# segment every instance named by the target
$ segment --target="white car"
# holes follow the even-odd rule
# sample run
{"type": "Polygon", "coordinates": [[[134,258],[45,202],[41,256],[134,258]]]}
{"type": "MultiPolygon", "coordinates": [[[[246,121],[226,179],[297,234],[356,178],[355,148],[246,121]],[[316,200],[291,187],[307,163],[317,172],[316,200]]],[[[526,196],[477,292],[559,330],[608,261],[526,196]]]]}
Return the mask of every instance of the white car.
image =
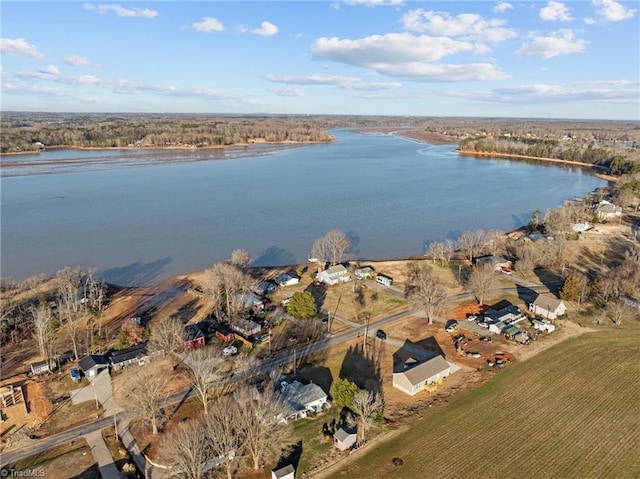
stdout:
{"type": "Polygon", "coordinates": [[[478,320],[477,325],[483,328],[487,328],[487,330],[489,326],[486,322],[480,321],[479,322],[478,320]]]}
{"type": "Polygon", "coordinates": [[[478,316],[473,314],[469,314],[468,316],[467,314],[467,320],[470,321],[476,321],[478,318],[478,316]]]}

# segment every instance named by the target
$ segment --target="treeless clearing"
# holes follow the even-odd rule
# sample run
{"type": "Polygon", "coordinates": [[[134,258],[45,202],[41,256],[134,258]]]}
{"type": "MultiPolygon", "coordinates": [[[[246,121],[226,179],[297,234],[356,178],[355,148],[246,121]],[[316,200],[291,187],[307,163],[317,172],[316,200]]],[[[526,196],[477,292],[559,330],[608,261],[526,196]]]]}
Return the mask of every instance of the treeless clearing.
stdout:
{"type": "Polygon", "coordinates": [[[37,477],[53,477],[57,479],[100,479],[101,477],[99,470],[88,445],[84,439],[77,439],[75,440],[18,462],[5,468],[19,471],[27,471],[31,470],[37,473],[43,473],[37,477]]]}
{"type": "Polygon", "coordinates": [[[382,443],[375,444],[359,458],[328,477],[343,478],[347,470],[350,477],[384,478],[421,478],[426,470],[431,477],[546,477],[601,477],[634,478],[640,474],[640,416],[636,413],[640,398],[640,350],[638,343],[640,324],[634,323],[624,328],[596,332],[572,338],[545,351],[525,362],[508,367],[485,385],[450,400],[448,407],[413,423],[407,431],[382,443]],[[394,466],[390,460],[395,457],[403,458],[403,466],[394,466]],[[490,457],[491,453],[502,448],[502,452],[490,457]]]}

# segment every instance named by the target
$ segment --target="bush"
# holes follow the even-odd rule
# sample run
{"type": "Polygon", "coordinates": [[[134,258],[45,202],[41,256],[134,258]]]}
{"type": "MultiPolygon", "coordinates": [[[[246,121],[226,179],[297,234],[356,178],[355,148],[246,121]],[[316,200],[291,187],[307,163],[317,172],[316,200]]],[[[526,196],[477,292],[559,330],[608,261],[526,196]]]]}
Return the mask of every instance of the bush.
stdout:
{"type": "Polygon", "coordinates": [[[312,295],[307,291],[303,292],[296,292],[290,299],[287,309],[287,313],[298,319],[309,319],[315,317],[317,314],[317,309],[315,301],[312,295]]]}

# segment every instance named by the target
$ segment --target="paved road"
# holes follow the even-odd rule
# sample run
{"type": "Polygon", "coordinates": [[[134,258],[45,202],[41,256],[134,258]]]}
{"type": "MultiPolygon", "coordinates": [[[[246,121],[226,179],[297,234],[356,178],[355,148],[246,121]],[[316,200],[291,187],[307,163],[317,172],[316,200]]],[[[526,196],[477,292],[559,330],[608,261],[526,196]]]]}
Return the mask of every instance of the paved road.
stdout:
{"type": "MultiPolygon", "coordinates": [[[[83,435],[108,427],[113,424],[113,417],[109,416],[43,439],[37,440],[20,448],[3,453],[0,459],[0,465],[6,465],[44,451],[56,446],[75,439],[83,435]]],[[[367,326],[354,323],[358,325],[348,331],[328,337],[315,343],[300,346],[295,349],[295,359],[301,359],[306,356],[335,346],[361,336],[367,326]]],[[[404,319],[412,313],[407,308],[369,324],[368,336],[374,336],[376,329],[381,329],[404,319]]],[[[257,373],[270,372],[285,364],[292,362],[294,357],[294,352],[288,352],[280,356],[264,360],[261,366],[253,372],[257,373]]],[[[174,403],[183,401],[196,395],[193,391],[187,390],[175,394],[167,399],[167,403],[174,403]]],[[[473,297],[472,293],[461,293],[449,297],[447,301],[455,301],[473,297]]],[[[546,286],[528,284],[525,286],[535,291],[549,291],[546,286]]],[[[500,288],[495,292],[513,292],[517,290],[517,284],[513,286],[500,288]]],[[[469,322],[463,326],[471,330],[474,326],[483,334],[487,334],[487,330],[478,327],[473,323],[469,322]]],[[[117,415],[119,422],[131,417],[124,412],[117,415]]],[[[436,321],[445,322],[446,318],[435,318],[436,321]]]]}
{"type": "Polygon", "coordinates": [[[89,433],[84,436],[98,465],[102,479],[123,479],[125,476],[119,472],[105,443],[100,430],[96,430],[89,433]]]}

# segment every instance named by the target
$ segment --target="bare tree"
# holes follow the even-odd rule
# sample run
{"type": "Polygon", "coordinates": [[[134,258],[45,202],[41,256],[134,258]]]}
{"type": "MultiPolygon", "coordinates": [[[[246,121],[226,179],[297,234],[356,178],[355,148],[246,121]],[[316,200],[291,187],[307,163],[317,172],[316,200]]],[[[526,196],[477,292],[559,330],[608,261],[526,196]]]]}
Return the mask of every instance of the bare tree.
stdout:
{"type": "Polygon", "coordinates": [[[53,313],[46,303],[42,303],[37,307],[33,307],[30,309],[34,323],[33,334],[36,339],[38,345],[40,356],[45,360],[49,361],[51,354],[51,342],[52,344],[51,326],[53,318],[53,313]]]}
{"type": "Polygon", "coordinates": [[[191,386],[197,393],[204,407],[204,415],[208,414],[208,406],[212,394],[211,389],[217,383],[220,378],[216,371],[217,366],[222,362],[222,359],[211,346],[191,351],[183,360],[188,370],[188,374],[191,386]]]}
{"type": "Polygon", "coordinates": [[[250,254],[247,250],[237,249],[232,252],[230,263],[235,266],[242,271],[247,271],[251,264],[253,260],[250,254]]]}
{"type": "Polygon", "coordinates": [[[129,402],[136,413],[142,417],[146,424],[151,425],[153,434],[158,434],[159,424],[164,412],[164,402],[167,397],[166,389],[168,385],[168,378],[149,366],[150,367],[141,368],[130,383],[131,387],[129,402]]]}
{"type": "Polygon", "coordinates": [[[210,444],[205,423],[201,418],[196,418],[178,425],[166,434],[162,444],[164,455],[172,467],[172,471],[187,479],[200,479],[204,477],[203,466],[210,455],[210,444]]]}
{"type": "Polygon", "coordinates": [[[223,262],[215,265],[205,272],[205,277],[203,285],[204,290],[211,298],[214,308],[218,310],[223,306],[231,322],[236,318],[238,313],[244,306],[242,299],[249,293],[254,282],[252,277],[234,265],[229,262],[223,262]]]}
{"type": "Polygon", "coordinates": [[[477,230],[473,231],[466,231],[459,237],[456,243],[458,249],[462,250],[465,254],[468,260],[472,261],[474,257],[478,256],[484,245],[485,233],[481,230],[477,230]]]}
{"type": "Polygon", "coordinates": [[[366,434],[372,425],[375,415],[381,411],[383,404],[381,396],[379,394],[365,390],[360,390],[355,394],[351,407],[352,411],[357,415],[356,421],[357,427],[358,444],[363,444],[366,440],[366,434]]]}
{"type": "Polygon", "coordinates": [[[289,444],[288,435],[288,427],[278,420],[284,415],[284,406],[277,398],[272,387],[268,385],[264,391],[260,392],[254,388],[243,387],[234,394],[240,409],[240,426],[243,432],[245,453],[252,460],[254,470],[259,469],[264,462],[271,459],[289,444]]]}
{"type": "Polygon", "coordinates": [[[492,229],[487,232],[485,236],[484,241],[489,252],[493,255],[497,255],[503,252],[505,245],[506,241],[506,237],[504,231],[497,229],[492,229]]]}
{"type": "Polygon", "coordinates": [[[311,255],[314,258],[318,260],[321,266],[329,262],[331,266],[345,261],[347,257],[346,255],[347,251],[351,245],[349,238],[342,232],[338,230],[331,230],[324,236],[315,240],[312,246],[311,255]]]}
{"type": "Polygon", "coordinates": [[[623,322],[637,316],[637,312],[631,307],[621,300],[617,300],[606,305],[606,315],[614,324],[619,325],[623,324],[623,322]]]}
{"type": "Polygon", "coordinates": [[[427,254],[431,256],[433,262],[438,262],[441,264],[445,264],[445,252],[446,246],[444,242],[435,241],[430,243],[428,247],[427,254]]]}
{"type": "Polygon", "coordinates": [[[489,265],[479,264],[474,267],[469,277],[468,284],[469,289],[474,293],[479,303],[480,304],[484,304],[484,297],[488,294],[496,287],[498,280],[496,273],[493,267],[489,265]]]}
{"type": "Polygon", "coordinates": [[[411,304],[413,309],[417,311],[424,311],[428,320],[428,324],[432,324],[434,316],[438,314],[446,298],[444,289],[439,280],[433,273],[432,269],[427,265],[415,263],[411,263],[408,267],[407,281],[406,286],[405,293],[411,304]]]}
{"type": "Polygon", "coordinates": [[[151,324],[149,342],[149,350],[153,352],[161,351],[165,354],[170,355],[175,355],[181,348],[181,344],[178,338],[182,335],[184,328],[181,322],[177,318],[171,317],[166,318],[156,318],[151,324]]]}
{"type": "Polygon", "coordinates": [[[238,467],[238,462],[242,454],[244,439],[241,421],[241,417],[242,413],[236,400],[232,397],[226,396],[211,404],[210,414],[206,415],[206,423],[207,433],[210,443],[212,455],[221,459],[228,479],[232,479],[234,473],[238,467]]]}
{"type": "Polygon", "coordinates": [[[79,268],[64,268],[56,273],[56,277],[58,284],[59,305],[58,310],[62,320],[69,334],[72,344],[76,361],[79,357],[78,350],[78,335],[81,324],[85,316],[85,310],[84,306],[86,303],[80,294],[81,287],[85,272],[79,268]]]}

